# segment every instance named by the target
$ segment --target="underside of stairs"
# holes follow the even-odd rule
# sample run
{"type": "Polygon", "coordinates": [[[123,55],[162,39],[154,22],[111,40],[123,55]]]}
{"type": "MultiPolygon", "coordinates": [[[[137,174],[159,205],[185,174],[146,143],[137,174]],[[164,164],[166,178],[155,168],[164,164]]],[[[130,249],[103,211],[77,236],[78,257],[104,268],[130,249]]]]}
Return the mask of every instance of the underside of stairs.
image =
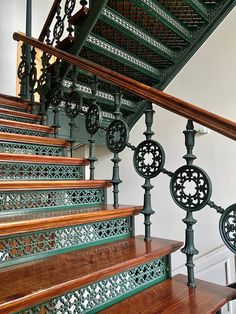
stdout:
{"type": "MultiPolygon", "coordinates": [[[[0,93],[0,313],[43,314],[109,313],[120,314],[153,313],[174,314],[202,314],[219,313],[222,306],[236,297],[236,290],[200,280],[195,281],[193,257],[198,253],[194,246],[193,226],[196,222],[191,214],[207,205],[214,208],[224,217],[236,211],[235,204],[225,210],[211,201],[211,183],[206,173],[200,168],[193,165],[193,152],[195,131],[192,120],[199,122],[194,114],[199,111],[201,120],[212,125],[213,130],[236,140],[236,126],[233,122],[216,116],[176,99],[161,92],[181,69],[235,5],[236,1],[228,0],[182,0],[178,1],[158,0],[143,0],[121,1],[97,0],[91,1],[55,0],[38,40],[15,33],[14,39],[23,41],[18,72],[20,88],[20,98],[0,93]],[[151,206],[151,180],[161,173],[167,174],[173,183],[172,196],[179,206],[186,210],[186,243],[174,240],[151,237],[151,217],[154,213],[151,206]],[[187,153],[184,158],[188,164],[173,172],[164,169],[165,155],[162,146],[152,139],[153,108],[152,103],[154,98],[160,100],[167,99],[167,109],[176,113],[186,109],[182,115],[189,120],[184,131],[187,153]],[[134,151],[134,168],[144,180],[144,205],[119,203],[119,186],[122,182],[119,176],[119,154],[125,147],[134,151]],[[110,178],[97,179],[95,173],[95,144],[105,142],[112,154],[113,172],[110,178]],[[182,247],[181,251],[186,254],[188,276],[176,275],[172,277],[171,266],[172,254],[182,247]],[[136,147],[129,142],[129,132],[143,114],[145,115],[145,140],[136,147]],[[190,183],[191,173],[199,196],[184,195],[184,184],[178,181],[183,169],[190,183]],[[144,214],[144,235],[135,235],[135,216],[144,214]],[[85,143],[89,145],[89,157],[75,157],[85,143]],[[107,190],[113,188],[113,204],[107,204],[107,190]],[[145,155],[152,155],[151,161],[146,162],[145,155]],[[196,184],[196,173],[200,178],[196,184]]],[[[234,252],[236,245],[225,238],[226,245],[234,252]]]]}

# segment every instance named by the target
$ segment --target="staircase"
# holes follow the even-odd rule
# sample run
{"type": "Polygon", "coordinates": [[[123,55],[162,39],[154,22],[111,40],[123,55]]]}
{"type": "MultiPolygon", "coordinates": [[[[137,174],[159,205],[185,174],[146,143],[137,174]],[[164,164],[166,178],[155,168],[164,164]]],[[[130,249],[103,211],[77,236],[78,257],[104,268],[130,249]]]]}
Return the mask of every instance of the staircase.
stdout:
{"type": "Polygon", "coordinates": [[[73,13],[75,1],[66,1],[63,14],[62,1],[55,0],[38,41],[20,34],[14,34],[14,39],[23,41],[21,61],[18,72],[21,86],[20,98],[0,94],[0,201],[0,313],[44,314],[85,313],[112,313],[116,314],[153,313],[194,314],[218,313],[223,305],[236,297],[236,290],[195,279],[193,258],[198,253],[194,246],[193,212],[209,205],[221,213],[222,237],[227,246],[234,251],[236,244],[226,237],[225,222],[235,209],[235,204],[225,209],[215,204],[211,199],[211,183],[206,173],[200,168],[193,165],[194,129],[192,120],[201,123],[230,138],[236,139],[236,127],[235,123],[156,90],[163,89],[234,5],[234,1],[158,1],[92,1],[88,9],[86,1],[81,1],[82,8],[73,13]],[[172,196],[177,205],[186,210],[186,241],[182,251],[187,257],[188,276],[171,274],[171,254],[182,247],[183,243],[178,241],[151,237],[151,216],[154,212],[151,206],[151,179],[161,173],[171,176],[172,196]],[[152,139],[153,108],[152,102],[187,118],[188,122],[184,131],[187,153],[184,157],[187,163],[173,173],[164,168],[165,155],[162,146],[152,139]],[[119,153],[126,147],[134,150],[134,166],[138,174],[145,179],[143,206],[119,204],[119,153]],[[113,153],[113,179],[95,179],[95,145],[98,137],[105,137],[108,149],[113,153]],[[136,147],[129,142],[129,131],[144,112],[146,120],[145,140],[136,147]],[[189,174],[188,180],[194,182],[202,193],[197,200],[189,194],[186,206],[184,196],[184,188],[176,181],[182,174],[182,168],[189,174]],[[85,137],[89,147],[88,159],[73,157],[76,142],[82,142],[85,137]],[[65,110],[69,124],[67,139],[60,138],[59,110],[65,110]],[[135,235],[135,215],[144,214],[145,236],[135,235]],[[36,76],[36,48],[43,49],[41,74],[36,76]],[[86,133],[84,137],[75,132],[75,124],[85,117],[86,133]],[[107,189],[113,187],[114,204],[107,204],[107,189]],[[145,162],[145,153],[152,154],[152,164],[145,162]],[[30,63],[28,57],[25,43],[31,45],[30,63]],[[64,37],[64,21],[68,21],[67,30],[69,35],[64,37]],[[53,124],[49,126],[47,117],[51,110],[53,124]],[[48,31],[56,18],[52,37],[48,31]],[[35,91],[40,94],[40,103],[35,102],[35,91]],[[50,63],[49,54],[57,57],[56,62],[50,63]],[[191,173],[198,174],[202,182],[197,182],[191,173]],[[27,61],[29,66],[28,87],[26,77],[27,61]],[[90,171],[90,180],[85,175],[87,166],[90,171]],[[25,100],[28,92],[31,100],[25,100]],[[44,39],[48,45],[42,43],[44,39]]]}

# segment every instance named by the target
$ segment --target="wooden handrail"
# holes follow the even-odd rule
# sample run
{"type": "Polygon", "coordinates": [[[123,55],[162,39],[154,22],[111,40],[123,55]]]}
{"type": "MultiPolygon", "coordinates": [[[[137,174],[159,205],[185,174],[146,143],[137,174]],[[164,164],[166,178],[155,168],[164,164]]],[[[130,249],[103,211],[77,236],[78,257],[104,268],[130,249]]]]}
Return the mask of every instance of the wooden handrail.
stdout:
{"type": "Polygon", "coordinates": [[[103,79],[135,94],[163,108],[175,113],[188,119],[190,119],[207,127],[231,139],[236,140],[236,123],[197,106],[157,90],[142,83],[118,73],[106,68],[80,57],[72,55],[68,53],[47,45],[33,38],[30,38],[20,33],[14,33],[13,36],[14,40],[22,41],[57,57],[73,65],[77,66],[81,69],[91,73],[103,79]]]}
{"type": "Polygon", "coordinates": [[[54,0],[54,1],[49,13],[42,30],[40,35],[38,39],[39,41],[43,42],[48,30],[48,29],[50,26],[56,13],[57,5],[63,0],[54,0]]]}

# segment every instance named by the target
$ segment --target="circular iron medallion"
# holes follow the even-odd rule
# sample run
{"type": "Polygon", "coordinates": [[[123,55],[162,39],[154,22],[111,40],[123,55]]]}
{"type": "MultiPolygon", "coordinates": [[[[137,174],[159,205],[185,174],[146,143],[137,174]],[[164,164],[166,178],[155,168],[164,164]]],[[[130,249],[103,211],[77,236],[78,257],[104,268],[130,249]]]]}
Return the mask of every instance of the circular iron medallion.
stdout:
{"type": "Polygon", "coordinates": [[[220,234],[222,239],[227,247],[235,254],[236,254],[236,204],[232,204],[234,205],[229,206],[223,213],[220,220],[219,225],[220,234]]]}
{"type": "Polygon", "coordinates": [[[107,146],[110,151],[114,153],[118,153],[124,150],[128,142],[129,136],[129,129],[127,123],[122,120],[113,120],[108,127],[106,134],[106,140],[107,146]]]}
{"type": "Polygon", "coordinates": [[[80,112],[81,102],[81,97],[79,93],[75,91],[72,91],[68,96],[65,102],[65,112],[67,116],[71,119],[75,118],[79,113],[80,112]]]}
{"type": "Polygon", "coordinates": [[[99,130],[101,122],[102,116],[102,114],[100,106],[94,104],[90,106],[86,114],[85,123],[87,132],[92,135],[96,133],[99,130]]]}

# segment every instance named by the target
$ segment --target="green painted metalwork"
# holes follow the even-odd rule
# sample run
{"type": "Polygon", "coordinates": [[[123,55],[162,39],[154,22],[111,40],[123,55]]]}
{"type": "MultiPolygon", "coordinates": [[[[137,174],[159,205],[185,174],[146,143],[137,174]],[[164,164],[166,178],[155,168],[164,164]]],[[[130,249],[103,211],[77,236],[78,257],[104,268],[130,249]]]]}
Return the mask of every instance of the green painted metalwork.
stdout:
{"type": "Polygon", "coordinates": [[[64,149],[65,148],[56,146],[38,145],[21,143],[3,142],[1,140],[0,145],[0,152],[3,153],[25,154],[33,155],[54,156],[64,156],[64,149]]]}
{"type": "Polygon", "coordinates": [[[186,3],[190,6],[202,17],[207,21],[209,20],[209,12],[205,5],[200,1],[198,0],[185,0],[186,3]]]}
{"type": "Polygon", "coordinates": [[[118,61],[131,67],[134,68],[140,72],[152,77],[156,79],[160,79],[161,75],[161,74],[160,70],[159,70],[148,63],[123,49],[100,37],[96,35],[91,33],[87,38],[86,43],[85,41],[85,46],[102,54],[107,56],[108,57],[118,61]]]}
{"type": "Polygon", "coordinates": [[[29,80],[29,85],[30,103],[32,111],[33,114],[37,114],[38,107],[35,102],[35,95],[36,89],[37,75],[36,58],[36,51],[34,47],[33,46],[30,52],[30,63],[29,80]]]}
{"type": "Polygon", "coordinates": [[[100,19],[115,28],[119,31],[139,42],[140,42],[147,47],[157,53],[163,56],[169,60],[174,62],[176,61],[175,52],[163,44],[151,35],[145,31],[139,28],[136,24],[129,20],[110,8],[106,7],[102,12],[100,16],[100,19]]]}
{"type": "Polygon", "coordinates": [[[22,163],[8,162],[1,162],[0,166],[1,180],[60,180],[80,180],[84,179],[84,166],[74,165],[47,164],[22,163]]]}
{"type": "Polygon", "coordinates": [[[0,104],[0,108],[3,109],[14,110],[15,111],[22,112],[26,112],[26,110],[20,107],[15,107],[9,106],[6,104],[0,104]]]}
{"type": "Polygon", "coordinates": [[[234,204],[230,206],[223,212],[219,222],[219,228],[221,237],[227,247],[235,254],[236,254],[236,204],[234,204]]]}
{"type": "Polygon", "coordinates": [[[132,0],[132,2],[136,3],[137,6],[141,6],[146,12],[159,20],[165,25],[173,31],[179,36],[186,40],[186,41],[191,42],[192,37],[191,33],[188,29],[188,28],[183,25],[180,21],[158,3],[156,1],[150,0],[132,0]]]}
{"type": "Polygon", "coordinates": [[[93,189],[89,188],[85,189],[60,190],[32,191],[6,192],[0,192],[0,200],[1,204],[0,213],[7,213],[37,210],[43,210],[45,209],[50,210],[59,209],[67,207],[74,208],[81,206],[103,204],[105,201],[105,190],[101,188],[93,189]]]}
{"type": "Polygon", "coordinates": [[[21,56],[20,58],[21,60],[18,67],[17,74],[20,84],[20,91],[19,95],[21,99],[26,99],[27,95],[27,78],[26,80],[28,70],[27,63],[27,55],[26,57],[27,51],[27,47],[25,43],[24,42],[21,46],[21,56]]]}
{"type": "Polygon", "coordinates": [[[120,219],[109,220],[87,224],[63,228],[56,228],[52,230],[42,231],[9,237],[7,238],[0,238],[0,267],[4,267],[40,258],[58,254],[87,247],[101,244],[130,237],[132,234],[132,223],[130,218],[118,218],[120,219]]]}
{"type": "Polygon", "coordinates": [[[149,287],[167,279],[170,275],[168,260],[168,257],[164,257],[154,260],[153,260],[107,278],[61,296],[42,304],[20,312],[19,314],[33,314],[40,313],[41,310],[46,314],[53,314],[66,313],[70,314],[75,313],[96,313],[120,301],[149,287]]]}
{"type": "Polygon", "coordinates": [[[37,120],[27,118],[16,116],[10,115],[0,114],[0,119],[5,119],[13,121],[23,122],[27,123],[36,124],[37,122],[37,120]]]}
{"type": "Polygon", "coordinates": [[[0,132],[4,132],[17,134],[28,135],[44,137],[48,136],[48,133],[44,132],[36,131],[35,130],[23,129],[11,127],[5,126],[0,126],[0,132]]]}

